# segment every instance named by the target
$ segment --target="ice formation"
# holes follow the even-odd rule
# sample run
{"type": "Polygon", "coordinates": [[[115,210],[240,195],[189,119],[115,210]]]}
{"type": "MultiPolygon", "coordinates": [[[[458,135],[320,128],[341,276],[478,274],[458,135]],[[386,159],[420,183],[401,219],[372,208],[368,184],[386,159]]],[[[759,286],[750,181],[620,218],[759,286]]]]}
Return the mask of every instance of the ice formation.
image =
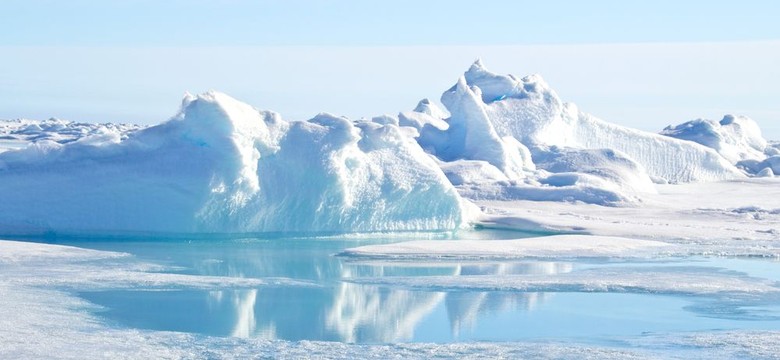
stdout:
{"type": "Polygon", "coordinates": [[[634,206],[656,192],[658,184],[744,179],[746,175],[771,178],[780,173],[780,146],[765,141],[756,123],[745,117],[727,115],[720,121],[696,120],[666,129],[659,135],[611,124],[580,111],[575,104],[564,103],[538,74],[521,78],[492,73],[478,60],[440,97],[445,109],[425,98],[411,111],[356,121],[321,113],[309,121],[288,122],[274,112],[260,111],[217,92],[185,98],[181,112],[168,122],[148,128],[123,125],[88,125],[57,120],[0,122],[0,212],[0,229],[5,234],[53,232],[107,231],[240,233],[255,232],[357,232],[411,230],[453,230],[469,222],[476,210],[468,200],[518,200],[578,202],[612,206],[634,206]]]}
{"type": "Polygon", "coordinates": [[[170,121],[132,133],[124,141],[117,132],[86,136],[66,144],[48,141],[36,142],[23,149],[0,154],[0,228],[5,233],[76,232],[210,232],[233,233],[260,232],[345,232],[455,229],[466,222],[470,206],[462,200],[436,164],[414,141],[393,124],[382,125],[375,122],[354,122],[324,113],[306,122],[287,122],[274,112],[259,111],[221,93],[211,92],[197,97],[188,95],[184,100],[181,112],[170,121]]]}
{"type": "MultiPolygon", "coordinates": [[[[421,146],[440,160],[440,165],[451,181],[466,198],[486,200],[527,200],[578,201],[603,205],[622,205],[636,203],[643,193],[655,193],[653,183],[676,183],[736,179],[744,177],[737,167],[711,148],[688,141],[632,129],[606,122],[580,111],[574,104],[564,103],[539,75],[533,75],[521,79],[511,75],[504,76],[489,72],[479,59],[440,99],[447,111],[438,108],[428,100],[421,101],[414,111],[399,114],[400,124],[418,129],[418,139],[421,146]]],[[[745,142],[753,141],[756,129],[744,125],[745,142]]]]}

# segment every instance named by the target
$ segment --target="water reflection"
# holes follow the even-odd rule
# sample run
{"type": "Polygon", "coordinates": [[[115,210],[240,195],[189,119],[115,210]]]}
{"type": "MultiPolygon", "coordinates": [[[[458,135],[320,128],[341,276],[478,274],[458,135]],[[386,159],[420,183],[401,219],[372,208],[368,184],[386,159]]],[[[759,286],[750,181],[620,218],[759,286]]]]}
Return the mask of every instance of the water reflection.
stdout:
{"type": "Polygon", "coordinates": [[[257,294],[258,289],[240,291],[234,298],[234,306],[236,310],[236,323],[231,336],[246,338],[254,334],[256,329],[255,310],[257,294]]]}
{"type": "MultiPolygon", "coordinates": [[[[446,297],[446,309],[453,337],[458,338],[463,330],[473,330],[481,316],[520,311],[532,311],[536,307],[555,294],[537,292],[527,293],[495,292],[463,292],[461,293],[448,293],[446,297]]],[[[570,263],[548,262],[535,262],[531,263],[506,263],[468,266],[462,266],[458,275],[496,275],[545,274],[550,275],[571,272],[574,266],[570,263]]]]}
{"type": "Polygon", "coordinates": [[[177,255],[164,259],[167,263],[181,268],[183,272],[201,275],[241,277],[283,277],[315,281],[320,287],[273,286],[256,289],[205,291],[189,290],[164,292],[126,291],[94,293],[84,296],[89,300],[110,308],[104,314],[133,327],[201,333],[211,335],[291,340],[319,340],[358,343],[377,343],[419,340],[421,326],[425,327],[425,336],[435,332],[444,341],[456,339],[465,332],[471,332],[485,316],[532,311],[552,295],[541,293],[477,292],[449,292],[408,290],[350,283],[342,280],[365,277],[420,276],[482,276],[528,274],[553,274],[572,271],[572,263],[530,261],[469,263],[439,261],[426,263],[390,262],[374,262],[350,263],[333,256],[345,245],[331,242],[279,244],[269,243],[198,244],[160,251],[156,249],[155,254],[177,255]]]}
{"type": "MultiPolygon", "coordinates": [[[[230,336],[245,338],[252,337],[257,333],[257,323],[255,317],[255,309],[258,291],[257,289],[252,289],[248,290],[220,290],[207,292],[207,301],[208,311],[212,313],[221,313],[225,307],[229,311],[234,310],[234,316],[230,316],[233,324],[230,336]],[[230,304],[225,304],[226,300],[230,304]]],[[[268,331],[262,331],[259,333],[265,333],[268,331]]]]}
{"type": "MultiPolygon", "coordinates": [[[[326,326],[337,333],[341,341],[348,342],[389,342],[413,339],[414,330],[419,321],[433,310],[445,297],[444,293],[384,289],[379,287],[342,282],[338,285],[334,294],[334,301],[326,320],[326,326]]],[[[345,267],[341,278],[354,278],[350,267],[345,267]]],[[[385,273],[382,267],[376,269],[378,273],[385,273]]]]}

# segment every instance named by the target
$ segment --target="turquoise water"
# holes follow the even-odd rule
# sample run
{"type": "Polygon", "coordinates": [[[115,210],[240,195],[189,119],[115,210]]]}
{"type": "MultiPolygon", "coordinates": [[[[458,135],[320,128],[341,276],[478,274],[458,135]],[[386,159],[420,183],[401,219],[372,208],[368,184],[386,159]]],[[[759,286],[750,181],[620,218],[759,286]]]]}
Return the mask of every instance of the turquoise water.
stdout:
{"type": "MultiPolygon", "coordinates": [[[[625,261],[489,261],[402,263],[359,261],[333,256],[346,248],[374,243],[398,242],[405,238],[330,239],[240,239],[211,241],[203,240],[105,241],[72,239],[58,243],[94,249],[127,252],[143,261],[168,266],[176,273],[255,278],[280,277],[308,281],[312,286],[282,285],[245,289],[204,290],[186,289],[155,291],[140,289],[80,292],[79,296],[99,306],[95,314],[115,327],[173,331],[220,336],[257,337],[286,340],[324,340],[356,343],[490,341],[510,341],[538,339],[573,340],[592,343],[606,343],[622,337],[656,333],[750,329],[780,330],[780,301],[775,297],[720,294],[714,295],[673,295],[661,293],[598,293],[423,290],[355,284],[345,280],[363,277],[388,277],[393,276],[551,274],[603,267],[626,265],[625,261]]],[[[629,263],[630,266],[719,267],[774,281],[780,281],[780,262],[770,260],[729,258],[678,258],[629,263]]],[[[517,238],[518,233],[483,232],[464,234],[468,237],[517,238]]]]}

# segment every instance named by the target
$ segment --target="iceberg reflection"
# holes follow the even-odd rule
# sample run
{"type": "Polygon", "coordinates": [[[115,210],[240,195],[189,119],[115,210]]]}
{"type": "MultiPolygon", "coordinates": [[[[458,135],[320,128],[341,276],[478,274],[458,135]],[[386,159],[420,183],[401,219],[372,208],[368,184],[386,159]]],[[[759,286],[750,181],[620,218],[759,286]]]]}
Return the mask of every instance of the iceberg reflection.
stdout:
{"type": "Polygon", "coordinates": [[[85,293],[84,298],[108,309],[103,315],[133,327],[233,337],[274,339],[294,341],[305,340],[336,341],[355,343],[383,343],[405,341],[449,341],[477,336],[481,328],[497,318],[533,311],[553,295],[542,293],[443,291],[439,289],[410,289],[357,283],[344,280],[368,278],[414,277],[424,281],[426,277],[485,277],[530,274],[553,274],[572,271],[572,263],[528,261],[446,261],[412,262],[383,260],[354,262],[331,256],[345,246],[326,241],[293,243],[283,246],[274,241],[260,242],[247,241],[231,243],[162,244],[150,250],[159,251],[159,246],[168,246],[178,251],[160,251],[167,254],[176,253],[178,257],[168,263],[183,272],[219,277],[267,278],[269,285],[256,288],[222,288],[207,290],[180,288],[163,291],[125,290],[85,293]],[[284,283],[274,284],[274,277],[312,281],[313,286],[291,286],[284,283]]]}
{"type": "MultiPolygon", "coordinates": [[[[414,331],[419,321],[436,308],[445,297],[445,293],[382,289],[378,287],[342,282],[334,292],[334,301],[326,319],[326,326],[337,332],[341,341],[348,342],[391,342],[412,340],[414,331]]],[[[348,266],[344,271],[343,278],[353,277],[348,266]]],[[[384,272],[382,268],[378,268],[378,272],[384,272]]]]}
{"type": "MultiPolygon", "coordinates": [[[[423,319],[443,303],[446,311],[453,337],[458,337],[463,328],[473,328],[480,316],[515,311],[531,311],[551,295],[543,293],[457,292],[414,291],[382,288],[378,286],[365,285],[350,283],[341,283],[334,293],[335,300],[327,318],[326,326],[338,333],[341,341],[352,342],[387,342],[408,341],[414,339],[414,331],[423,319]]],[[[483,275],[555,274],[573,271],[571,263],[543,262],[532,262],[530,263],[510,263],[463,265],[452,266],[451,276],[472,275],[483,275]]],[[[373,268],[377,272],[372,276],[384,276],[389,272],[383,265],[373,268]]],[[[342,275],[343,279],[355,277],[347,266],[342,275]]],[[[423,267],[427,264],[405,264],[406,267],[423,267]]],[[[362,276],[371,276],[363,272],[362,276]]]]}

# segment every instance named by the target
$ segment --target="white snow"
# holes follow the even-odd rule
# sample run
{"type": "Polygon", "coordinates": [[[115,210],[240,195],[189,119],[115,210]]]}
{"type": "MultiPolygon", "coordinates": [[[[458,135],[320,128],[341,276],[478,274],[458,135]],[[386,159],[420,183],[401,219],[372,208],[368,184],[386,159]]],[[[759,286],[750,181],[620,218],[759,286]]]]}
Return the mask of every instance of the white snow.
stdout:
{"type": "Polygon", "coordinates": [[[195,97],[190,95],[184,99],[181,112],[168,122],[131,133],[126,140],[117,133],[86,136],[65,145],[50,141],[35,142],[24,149],[0,153],[0,228],[6,235],[51,232],[159,232],[178,233],[201,232],[354,232],[420,230],[452,230],[466,224],[474,210],[470,204],[462,200],[434,161],[390,119],[356,123],[324,113],[306,122],[286,122],[276,113],[260,111],[220,93],[212,92],[195,97]]]}
{"type": "Polygon", "coordinates": [[[376,245],[370,245],[347,249],[340,254],[351,257],[428,259],[445,258],[449,259],[492,258],[582,258],[605,257],[649,257],[675,253],[675,246],[664,242],[604,236],[568,235],[549,236],[511,240],[425,240],[376,245]]]}
{"type": "Polygon", "coordinates": [[[754,256],[780,257],[780,249],[780,188],[778,179],[751,179],[742,181],[667,185],[658,185],[659,194],[645,194],[642,206],[621,208],[552,201],[541,202],[529,201],[477,201],[486,214],[482,219],[482,225],[489,227],[534,231],[565,232],[659,240],[684,245],[688,254],[754,256]]]}

